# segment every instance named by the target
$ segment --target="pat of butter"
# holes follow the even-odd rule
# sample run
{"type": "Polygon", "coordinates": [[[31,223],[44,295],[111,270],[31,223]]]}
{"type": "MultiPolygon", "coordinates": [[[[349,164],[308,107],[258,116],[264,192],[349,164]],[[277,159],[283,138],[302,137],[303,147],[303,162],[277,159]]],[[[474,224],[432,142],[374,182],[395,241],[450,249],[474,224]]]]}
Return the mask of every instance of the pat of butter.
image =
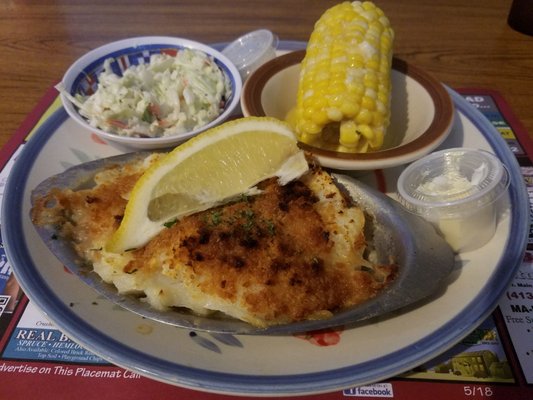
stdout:
{"type": "Polygon", "coordinates": [[[441,234],[450,245],[455,252],[469,251],[480,247],[491,239],[494,234],[496,227],[496,213],[493,204],[489,204],[470,215],[451,218],[441,218],[435,223],[436,227],[441,234]]]}
{"type": "Polygon", "coordinates": [[[410,211],[430,221],[456,252],[470,251],[485,245],[493,236],[496,231],[499,207],[498,201],[507,190],[509,183],[509,175],[504,165],[495,155],[483,150],[464,148],[453,148],[434,152],[410,164],[400,175],[397,185],[399,201],[410,211]]]}
{"type": "MultiPolygon", "coordinates": [[[[484,244],[493,236],[496,226],[496,214],[492,203],[479,208],[474,204],[469,204],[465,201],[461,213],[439,213],[430,218],[443,237],[456,252],[472,250],[484,244]]],[[[431,196],[446,199],[454,198],[467,200],[471,190],[484,180],[488,172],[487,163],[483,163],[474,170],[470,180],[466,177],[456,168],[448,168],[444,174],[432,178],[419,185],[415,191],[431,196]]]]}
{"type": "Polygon", "coordinates": [[[481,182],[487,176],[487,166],[484,162],[482,165],[475,169],[470,180],[461,174],[459,170],[455,168],[447,170],[445,174],[437,176],[423,183],[417,187],[416,191],[433,196],[444,196],[448,197],[468,192],[470,190],[481,182]]]}

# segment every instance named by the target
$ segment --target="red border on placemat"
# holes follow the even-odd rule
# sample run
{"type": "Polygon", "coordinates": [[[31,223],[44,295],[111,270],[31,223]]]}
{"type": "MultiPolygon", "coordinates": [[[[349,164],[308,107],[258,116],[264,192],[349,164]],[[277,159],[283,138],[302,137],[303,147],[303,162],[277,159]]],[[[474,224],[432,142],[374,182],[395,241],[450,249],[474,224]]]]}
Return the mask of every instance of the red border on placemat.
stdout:
{"type": "Polygon", "coordinates": [[[18,147],[23,143],[26,137],[36,125],[40,119],[57,97],[58,93],[56,89],[52,85],[46,92],[29,114],[28,114],[19,127],[5,145],[0,149],[0,166],[3,167],[13,155],[18,147]]]}
{"type": "Polygon", "coordinates": [[[484,95],[491,96],[495,102],[502,116],[511,128],[529,159],[533,162],[533,140],[524,126],[516,116],[503,96],[499,92],[490,89],[468,88],[461,88],[455,90],[462,95],[484,95]]]}

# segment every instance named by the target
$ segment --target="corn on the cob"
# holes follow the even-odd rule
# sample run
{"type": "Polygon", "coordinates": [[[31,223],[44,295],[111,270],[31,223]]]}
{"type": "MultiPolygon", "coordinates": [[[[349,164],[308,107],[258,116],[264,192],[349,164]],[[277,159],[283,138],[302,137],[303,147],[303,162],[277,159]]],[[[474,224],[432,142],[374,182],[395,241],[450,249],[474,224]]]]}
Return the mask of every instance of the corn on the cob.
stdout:
{"type": "Polygon", "coordinates": [[[298,92],[297,106],[288,120],[292,124],[302,142],[339,151],[350,152],[364,152],[377,150],[382,146],[385,132],[390,120],[391,67],[392,59],[392,46],[394,34],[388,19],[381,10],[371,2],[347,1],[328,9],[317,22],[309,40],[301,71],[298,92]]]}

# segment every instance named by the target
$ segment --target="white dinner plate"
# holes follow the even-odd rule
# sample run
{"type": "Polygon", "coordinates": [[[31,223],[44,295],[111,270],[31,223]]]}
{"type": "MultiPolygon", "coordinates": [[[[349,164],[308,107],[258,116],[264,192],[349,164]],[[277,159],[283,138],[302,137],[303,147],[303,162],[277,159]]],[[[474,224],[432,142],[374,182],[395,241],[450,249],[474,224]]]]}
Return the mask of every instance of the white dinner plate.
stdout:
{"type": "MultiPolygon", "coordinates": [[[[52,322],[79,344],[110,362],[157,380],[189,388],[219,393],[254,395],[291,395],[327,392],[378,381],[394,376],[428,361],[451,347],[471,332],[493,311],[520,264],[525,247],[529,223],[529,205],[521,172],[514,156],[498,132],[487,119],[458,94],[450,90],[457,114],[451,134],[438,149],[463,146],[488,150],[496,154],[510,171],[511,183],[495,237],[482,249],[459,255],[449,286],[426,302],[397,313],[362,323],[351,329],[310,334],[303,337],[287,335],[259,336],[212,334],[182,329],[146,319],[118,307],[101,297],[74,275],[67,272],[39,238],[29,218],[31,190],[44,179],[80,162],[119,154],[120,150],[104,143],[82,130],[61,108],[45,121],[26,145],[14,165],[7,184],[2,211],[2,235],[7,254],[20,285],[32,302],[44,311],[52,322]]],[[[382,171],[370,171],[358,177],[392,195],[397,177],[401,171],[399,167],[382,171]]],[[[302,42],[282,42],[281,46],[289,50],[302,47],[302,42]]]]}

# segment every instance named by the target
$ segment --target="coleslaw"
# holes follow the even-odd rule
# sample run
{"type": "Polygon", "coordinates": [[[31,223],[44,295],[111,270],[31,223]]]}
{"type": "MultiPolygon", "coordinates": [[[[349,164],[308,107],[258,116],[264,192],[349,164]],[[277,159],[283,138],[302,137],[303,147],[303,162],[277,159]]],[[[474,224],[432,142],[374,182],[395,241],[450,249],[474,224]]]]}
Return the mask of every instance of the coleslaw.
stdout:
{"type": "Polygon", "coordinates": [[[227,99],[231,96],[229,79],[210,56],[202,52],[190,49],[180,49],[176,55],[158,54],[151,55],[149,63],[134,65],[125,70],[122,77],[114,73],[111,68],[112,58],[105,60],[103,70],[98,77],[98,87],[94,94],[87,96],[79,94],[75,96],[67,95],[79,109],[79,113],[88,120],[91,126],[120,136],[139,137],[155,137],[170,136],[194,130],[209,123],[219,116],[223,110],[227,99]]]}

